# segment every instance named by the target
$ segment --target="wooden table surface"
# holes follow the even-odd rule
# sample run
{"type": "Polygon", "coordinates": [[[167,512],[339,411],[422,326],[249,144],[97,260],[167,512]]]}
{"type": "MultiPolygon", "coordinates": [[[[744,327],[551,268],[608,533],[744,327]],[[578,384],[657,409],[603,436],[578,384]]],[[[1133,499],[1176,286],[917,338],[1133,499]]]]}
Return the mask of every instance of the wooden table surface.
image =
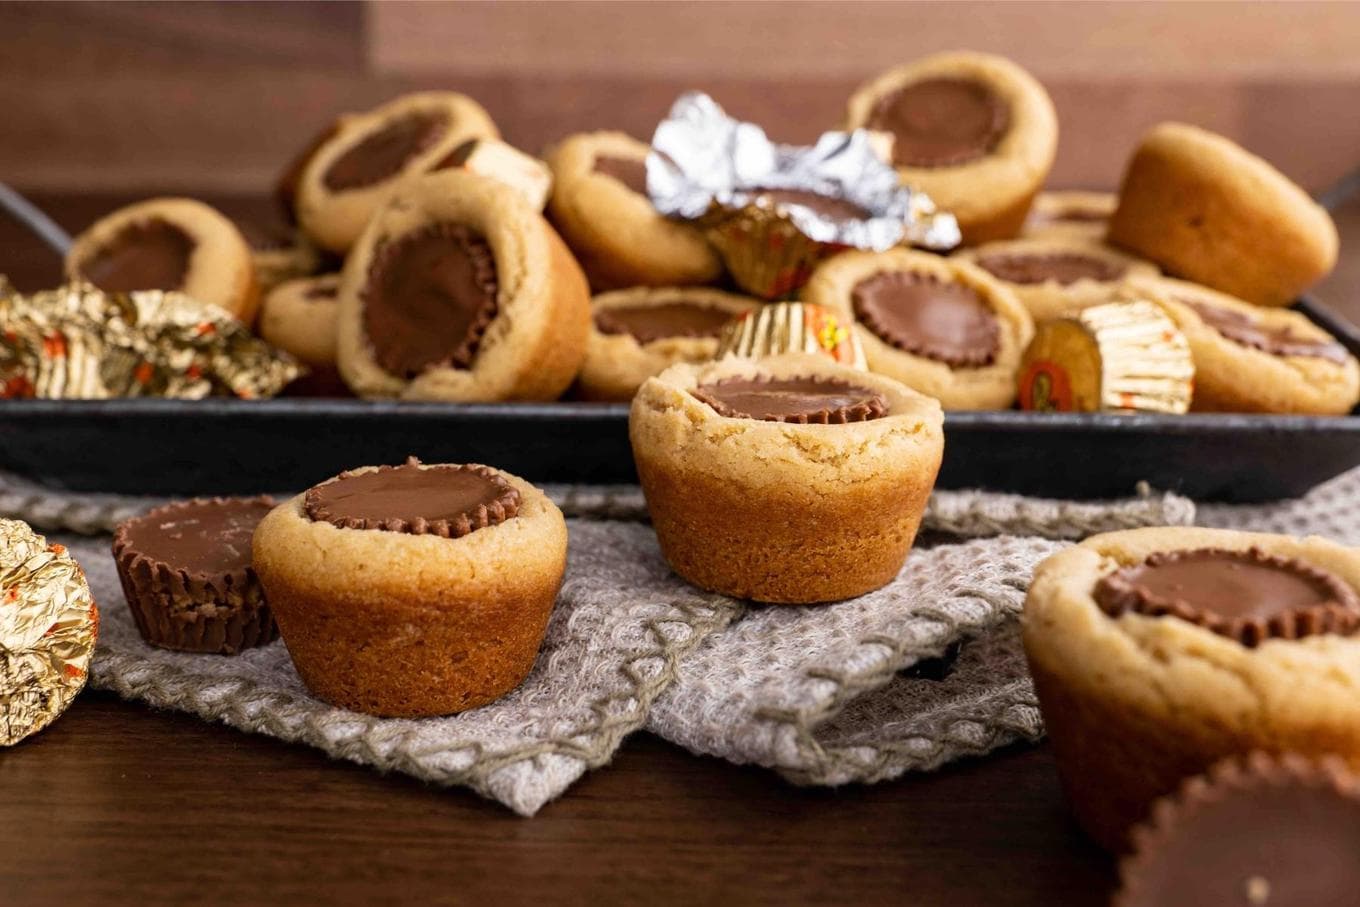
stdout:
{"type": "MultiPolygon", "coordinates": [[[[1076,830],[1065,813],[1048,747],[1019,747],[892,782],[832,790],[795,788],[767,771],[694,756],[643,732],[628,738],[611,765],[590,773],[533,819],[521,819],[463,789],[444,790],[327,759],[318,752],[87,692],[49,729],[0,756],[0,902],[11,907],[38,905],[500,903],[823,903],[952,905],[1095,905],[1107,903],[1113,882],[1112,863],[1076,830]]],[[[0,270],[26,289],[49,284],[59,276],[55,259],[22,231],[0,221],[0,270]]],[[[1343,265],[1320,293],[1334,307],[1360,318],[1360,204],[1340,217],[1345,248],[1343,265]]],[[[120,199],[40,198],[67,228],[76,230],[120,199]]],[[[232,216],[263,221],[268,209],[255,199],[214,199],[232,216]]]]}

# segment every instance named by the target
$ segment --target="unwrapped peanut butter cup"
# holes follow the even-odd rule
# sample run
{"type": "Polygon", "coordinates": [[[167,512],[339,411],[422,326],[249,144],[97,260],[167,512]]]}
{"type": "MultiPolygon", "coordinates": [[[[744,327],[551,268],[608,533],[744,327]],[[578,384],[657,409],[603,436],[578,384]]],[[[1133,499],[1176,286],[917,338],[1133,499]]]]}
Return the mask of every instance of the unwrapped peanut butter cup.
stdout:
{"type": "Polygon", "coordinates": [[[1273,555],[1255,547],[1243,550],[1209,548],[1160,552],[1149,555],[1142,563],[1128,566],[1100,579],[1093,592],[1096,603],[1111,617],[1130,612],[1154,616],[1174,616],[1254,648],[1266,639],[1293,639],[1322,634],[1350,634],[1360,628],[1360,599],[1350,586],[1333,574],[1304,560],[1273,555]]]}
{"type": "Polygon", "coordinates": [[[840,380],[813,376],[786,378],[755,376],[730,378],[697,386],[693,392],[695,397],[725,417],[805,424],[843,424],[869,421],[887,415],[887,404],[882,393],[840,380]]]}
{"type": "Polygon", "coordinates": [[[344,529],[373,530],[457,538],[516,517],[519,511],[520,493],[496,471],[480,465],[423,465],[413,458],[405,464],[349,471],[311,488],[305,493],[303,507],[308,518],[315,522],[327,522],[344,529]]]}
{"type": "Polygon", "coordinates": [[[1000,325],[995,313],[975,289],[960,283],[943,281],[937,276],[908,271],[883,271],[859,281],[852,289],[851,300],[857,320],[885,342],[905,352],[944,363],[952,368],[980,367],[994,363],[1000,345],[1000,325]]]}
{"type": "Polygon", "coordinates": [[[278,635],[261,587],[251,566],[251,539],[257,525],[275,505],[269,497],[196,499],[169,504],[120,524],[114,536],[113,553],[128,605],[144,639],[153,646],[187,652],[233,654],[271,641],[278,635]]]}
{"type": "Polygon", "coordinates": [[[594,315],[595,327],[603,334],[629,334],[641,345],[662,339],[686,337],[693,338],[718,337],[731,320],[731,313],[722,309],[693,302],[678,299],[653,305],[617,306],[597,309],[594,315]]]}
{"type": "Polygon", "coordinates": [[[762,306],[742,314],[728,323],[721,333],[716,358],[732,355],[744,358],[756,358],[792,352],[807,352],[826,356],[836,362],[863,370],[868,368],[864,351],[849,322],[827,307],[808,303],[777,303],[762,306]]]}
{"type": "Polygon", "coordinates": [[[1272,327],[1248,315],[1223,307],[1191,299],[1178,299],[1197,313],[1204,323],[1227,339],[1244,346],[1278,356],[1299,356],[1325,359],[1343,365],[1349,357],[1345,348],[1337,342],[1304,337],[1293,333],[1288,326],[1272,327]]]}
{"type": "Polygon", "coordinates": [[[1308,759],[1296,754],[1271,755],[1259,752],[1218,763],[1206,774],[1186,781],[1178,792],[1156,802],[1149,821],[1132,832],[1133,851],[1120,865],[1122,885],[1112,904],[1121,907],[1350,907],[1360,891],[1360,783],[1339,758],[1308,759]]]}

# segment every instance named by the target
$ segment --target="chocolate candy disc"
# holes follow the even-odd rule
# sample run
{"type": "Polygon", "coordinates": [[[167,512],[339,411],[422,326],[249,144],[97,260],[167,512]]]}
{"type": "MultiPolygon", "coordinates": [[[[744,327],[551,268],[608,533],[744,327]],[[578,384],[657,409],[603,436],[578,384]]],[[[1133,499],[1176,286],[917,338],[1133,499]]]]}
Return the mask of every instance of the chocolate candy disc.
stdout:
{"type": "Polygon", "coordinates": [[[351,529],[378,530],[456,538],[517,516],[520,502],[519,492],[495,471],[478,465],[439,465],[423,467],[416,460],[400,466],[386,466],[371,470],[346,472],[305,492],[304,509],[309,519],[351,529]]]}
{"type": "Polygon", "coordinates": [[[604,334],[630,334],[641,344],[672,337],[717,337],[732,317],[732,313],[720,309],[684,301],[675,301],[652,305],[619,306],[599,309],[594,317],[597,329],[604,334]]]}
{"type": "Polygon", "coordinates": [[[869,117],[868,128],[891,133],[895,139],[893,155],[894,163],[903,166],[930,168],[959,165],[984,157],[994,149],[1010,125],[1010,107],[987,86],[974,80],[941,77],[922,80],[880,97],[869,117]]]}
{"type": "Polygon", "coordinates": [[[883,341],[905,352],[942,362],[952,367],[979,367],[993,363],[999,348],[999,322],[992,310],[972,288],[958,283],[947,283],[934,276],[905,271],[883,271],[866,278],[855,285],[851,294],[853,308],[857,318],[883,341]]]}
{"type": "Polygon", "coordinates": [[[1293,334],[1289,327],[1272,328],[1249,316],[1233,310],[1186,299],[1180,299],[1183,303],[1195,311],[1205,323],[1225,338],[1241,345],[1278,356],[1301,356],[1325,359],[1343,365],[1348,357],[1347,351],[1339,343],[1306,338],[1293,334]]]}
{"type": "Polygon", "coordinates": [[[1191,550],[1160,552],[1149,555],[1143,563],[1125,567],[1099,580],[1094,591],[1095,602],[1111,617],[1130,611],[1153,616],[1171,615],[1254,647],[1267,638],[1293,639],[1326,633],[1349,634],[1360,628],[1360,601],[1352,588],[1335,575],[1300,559],[1275,556],[1256,548],[1237,550],[1207,548],[1191,550]]]}
{"type": "Polygon", "coordinates": [[[870,389],[838,380],[811,376],[788,378],[734,378],[698,385],[693,395],[723,416],[768,421],[810,424],[840,424],[869,421],[886,415],[888,406],[882,395],[870,389]]]}
{"type": "Polygon", "coordinates": [[[1053,281],[1065,286],[1082,279],[1089,279],[1101,282],[1111,282],[1123,277],[1126,269],[1121,265],[1101,258],[1073,253],[1028,254],[999,253],[980,256],[975,263],[997,278],[1011,283],[1027,285],[1053,281]]]}
{"type": "Polygon", "coordinates": [[[118,536],[121,545],[134,555],[187,574],[221,574],[247,568],[251,562],[251,540],[256,526],[275,505],[272,499],[262,497],[246,499],[201,499],[161,508],[148,515],[131,520],[121,527],[118,536]]]}
{"type": "Polygon", "coordinates": [[[363,326],[377,362],[387,372],[410,380],[431,367],[469,368],[484,333],[496,315],[498,284],[494,254],[485,240],[460,224],[435,224],[391,240],[374,255],[363,294],[363,326]]]}
{"type": "Polygon", "coordinates": [[[600,155],[594,158],[593,167],[594,172],[611,177],[624,185],[633,192],[647,197],[647,175],[645,159],[610,155],[600,155]]]}
{"type": "Polygon", "coordinates": [[[129,292],[139,290],[176,290],[183,285],[196,244],[192,237],[178,226],[163,219],[156,218],[126,226],[81,266],[81,273],[89,281],[106,292],[129,292]]]}
{"type": "Polygon", "coordinates": [[[337,192],[363,188],[383,182],[400,173],[409,161],[438,141],[448,126],[447,118],[442,115],[414,111],[393,119],[342,154],[329,166],[322,180],[329,191],[337,192]]]}
{"type": "Polygon", "coordinates": [[[756,197],[767,199],[769,204],[777,209],[795,205],[810,209],[824,218],[834,221],[848,221],[864,219],[871,216],[871,212],[865,208],[848,200],[804,189],[772,188],[758,188],[750,190],[743,190],[756,197]]]}

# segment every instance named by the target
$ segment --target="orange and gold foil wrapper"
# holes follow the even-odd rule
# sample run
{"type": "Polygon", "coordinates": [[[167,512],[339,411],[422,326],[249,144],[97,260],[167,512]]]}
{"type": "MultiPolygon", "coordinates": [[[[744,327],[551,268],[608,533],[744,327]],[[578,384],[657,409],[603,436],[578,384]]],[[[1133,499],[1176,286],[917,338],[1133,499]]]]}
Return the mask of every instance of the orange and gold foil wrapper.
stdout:
{"type": "Polygon", "coordinates": [[[1108,303],[1039,325],[1022,359],[1017,381],[1019,405],[1025,410],[1071,412],[1151,412],[1183,414],[1188,410],[1193,388],[1194,367],[1187,340],[1160,308],[1146,301],[1108,303]]]}
{"type": "Polygon", "coordinates": [[[0,397],[91,399],[146,396],[192,398],[220,395],[253,398],[273,396],[306,371],[295,360],[255,337],[224,309],[199,302],[180,292],[140,291],[129,293],[106,293],[88,284],[77,283],[29,295],[8,291],[0,292],[0,397]]]}
{"type": "Polygon", "coordinates": [[[98,631],[98,611],[81,568],[62,545],[50,545],[21,521],[0,519],[0,745],[9,746],[40,730],[57,718],[85,685],[98,631]]]}
{"type": "Polygon", "coordinates": [[[744,358],[757,358],[791,352],[803,352],[824,355],[838,363],[863,370],[868,369],[864,351],[848,320],[823,306],[803,303],[774,303],[743,313],[725,327],[720,337],[716,358],[732,355],[744,358]]]}
{"type": "Polygon", "coordinates": [[[823,258],[846,247],[812,240],[801,231],[786,212],[753,202],[732,213],[724,213],[714,218],[716,222],[705,230],[706,238],[718,251],[736,283],[747,292],[764,299],[778,299],[792,295],[807,282],[813,270],[823,258]]]}

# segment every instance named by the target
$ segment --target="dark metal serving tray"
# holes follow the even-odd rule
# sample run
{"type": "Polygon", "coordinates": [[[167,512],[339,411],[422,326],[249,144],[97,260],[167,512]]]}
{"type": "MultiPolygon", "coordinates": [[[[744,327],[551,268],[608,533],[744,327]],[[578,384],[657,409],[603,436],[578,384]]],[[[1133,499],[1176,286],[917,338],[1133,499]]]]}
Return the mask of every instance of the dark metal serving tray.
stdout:
{"type": "MultiPolygon", "coordinates": [[[[293,398],[258,401],[210,400],[0,401],[0,469],[73,490],[166,495],[233,493],[300,489],[355,465],[399,462],[411,453],[429,462],[486,462],[539,482],[623,483],[636,480],[627,433],[626,404],[442,404],[293,398]]],[[[1360,416],[1330,417],[1213,414],[1169,415],[1052,414],[1005,412],[949,412],[945,419],[946,447],[939,487],[971,487],[1068,498],[1114,497],[1130,494],[1139,481],[1206,500],[1249,502],[1295,497],[1360,462],[1360,416]]],[[[1298,308],[1360,355],[1360,330],[1306,299],[1298,308]]]]}

